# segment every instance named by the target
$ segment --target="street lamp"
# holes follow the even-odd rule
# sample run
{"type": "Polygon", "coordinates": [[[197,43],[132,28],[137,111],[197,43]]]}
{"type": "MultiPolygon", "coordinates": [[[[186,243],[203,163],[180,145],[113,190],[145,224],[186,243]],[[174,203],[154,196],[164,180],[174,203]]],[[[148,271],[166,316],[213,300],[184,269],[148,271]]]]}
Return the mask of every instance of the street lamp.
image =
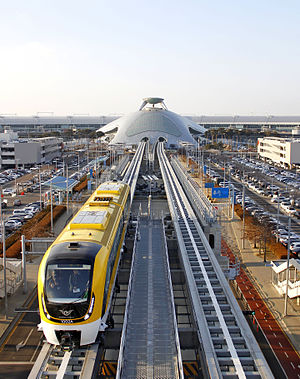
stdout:
{"type": "Polygon", "coordinates": [[[67,214],[69,210],[69,196],[68,181],[68,165],[66,165],[66,188],[67,194],[66,192],[67,196],[67,214]]]}
{"type": "Polygon", "coordinates": [[[288,314],[287,308],[288,304],[288,293],[289,275],[289,270],[290,252],[290,234],[291,222],[291,218],[289,214],[288,223],[288,245],[287,260],[286,279],[286,286],[285,301],[284,312],[284,316],[287,316],[288,314]]]}
{"type": "Polygon", "coordinates": [[[0,186],[0,212],[2,231],[2,243],[3,263],[4,287],[5,307],[5,317],[7,318],[8,303],[7,296],[7,287],[6,268],[6,246],[5,231],[5,227],[3,215],[2,210],[2,186],[0,186]]]}
{"type": "Polygon", "coordinates": [[[39,186],[40,202],[40,211],[42,208],[42,193],[41,178],[41,173],[40,169],[41,169],[39,166],[39,186]]]}
{"type": "Polygon", "coordinates": [[[52,190],[52,179],[51,177],[50,186],[50,200],[51,198],[50,202],[51,216],[51,234],[53,235],[54,230],[53,225],[53,205],[52,190]]]}

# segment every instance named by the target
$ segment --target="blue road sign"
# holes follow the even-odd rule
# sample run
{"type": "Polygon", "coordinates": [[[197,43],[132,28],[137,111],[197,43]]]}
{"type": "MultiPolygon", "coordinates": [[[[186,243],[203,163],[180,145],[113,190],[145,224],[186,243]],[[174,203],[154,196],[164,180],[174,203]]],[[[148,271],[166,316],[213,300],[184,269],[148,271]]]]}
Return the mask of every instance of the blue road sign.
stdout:
{"type": "Polygon", "coordinates": [[[229,194],[229,188],[212,188],[212,198],[228,198],[229,194]]]}
{"type": "Polygon", "coordinates": [[[205,188],[214,188],[214,183],[212,182],[209,182],[205,183],[205,188]]]}
{"type": "Polygon", "coordinates": [[[205,165],[204,164],[203,171],[205,175],[207,171],[207,166],[205,165]]]}

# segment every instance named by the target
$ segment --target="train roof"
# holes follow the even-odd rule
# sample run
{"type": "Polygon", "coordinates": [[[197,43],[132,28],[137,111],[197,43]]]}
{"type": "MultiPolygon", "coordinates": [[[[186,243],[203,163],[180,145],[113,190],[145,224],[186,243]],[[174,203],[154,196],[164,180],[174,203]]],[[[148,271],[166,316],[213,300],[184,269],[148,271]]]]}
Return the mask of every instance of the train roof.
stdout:
{"type": "Polygon", "coordinates": [[[127,200],[129,193],[129,186],[123,182],[105,182],[99,186],[69,223],[56,240],[54,244],[65,242],[78,241],[84,241],[95,242],[105,246],[110,243],[112,233],[119,221],[127,200]]]}

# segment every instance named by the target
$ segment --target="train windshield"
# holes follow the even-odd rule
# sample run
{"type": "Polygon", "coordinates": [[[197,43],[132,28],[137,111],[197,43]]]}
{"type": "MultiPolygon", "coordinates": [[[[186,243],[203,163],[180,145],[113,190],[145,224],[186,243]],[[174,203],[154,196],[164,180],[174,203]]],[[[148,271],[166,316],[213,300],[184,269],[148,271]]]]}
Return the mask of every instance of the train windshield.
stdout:
{"type": "Polygon", "coordinates": [[[91,288],[92,270],[91,264],[83,263],[71,263],[58,263],[48,264],[46,270],[45,293],[47,301],[53,303],[74,304],[87,302],[89,298],[91,288]]]}

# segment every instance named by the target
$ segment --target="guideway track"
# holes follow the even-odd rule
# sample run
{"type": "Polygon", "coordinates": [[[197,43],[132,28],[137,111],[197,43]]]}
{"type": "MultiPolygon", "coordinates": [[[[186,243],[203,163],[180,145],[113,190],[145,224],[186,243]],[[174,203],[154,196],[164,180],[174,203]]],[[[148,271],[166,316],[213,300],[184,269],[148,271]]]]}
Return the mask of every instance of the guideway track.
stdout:
{"type": "MultiPolygon", "coordinates": [[[[95,369],[95,364],[97,361],[98,351],[101,345],[99,342],[92,345],[80,347],[70,351],[62,351],[60,347],[56,347],[45,342],[41,351],[33,367],[29,376],[30,379],[43,378],[62,378],[66,375],[71,378],[73,377],[86,379],[92,377],[95,369]]],[[[146,142],[140,143],[134,156],[124,175],[123,181],[129,184],[131,191],[131,203],[133,198],[141,164],[143,158],[146,142]]]]}
{"type": "Polygon", "coordinates": [[[169,204],[181,252],[182,259],[193,305],[194,313],[198,328],[198,334],[201,341],[207,367],[206,375],[210,377],[269,378],[273,376],[234,297],[198,222],[189,202],[164,152],[163,143],[159,143],[158,148],[158,156],[169,204]]]}
{"type": "Polygon", "coordinates": [[[144,217],[139,219],[137,236],[135,240],[126,305],[118,364],[117,379],[124,378],[157,378],[161,379],[176,378],[184,378],[182,363],[172,286],[170,270],[168,259],[167,246],[162,220],[157,219],[153,220],[144,217]]]}

